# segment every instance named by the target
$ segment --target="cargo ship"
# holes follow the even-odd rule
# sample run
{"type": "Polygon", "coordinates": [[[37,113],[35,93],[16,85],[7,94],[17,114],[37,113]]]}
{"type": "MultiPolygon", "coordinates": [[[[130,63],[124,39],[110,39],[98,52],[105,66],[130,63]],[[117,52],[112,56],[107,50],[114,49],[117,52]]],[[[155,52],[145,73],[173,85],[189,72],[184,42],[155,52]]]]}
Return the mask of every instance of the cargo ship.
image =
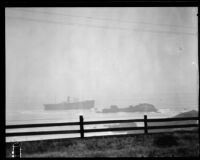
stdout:
{"type": "Polygon", "coordinates": [[[70,102],[70,97],[68,97],[68,101],[66,102],[59,103],[53,104],[44,104],[45,110],[68,110],[83,109],[92,109],[94,107],[95,103],[95,101],[93,100],[88,100],[76,102],[70,102]]]}

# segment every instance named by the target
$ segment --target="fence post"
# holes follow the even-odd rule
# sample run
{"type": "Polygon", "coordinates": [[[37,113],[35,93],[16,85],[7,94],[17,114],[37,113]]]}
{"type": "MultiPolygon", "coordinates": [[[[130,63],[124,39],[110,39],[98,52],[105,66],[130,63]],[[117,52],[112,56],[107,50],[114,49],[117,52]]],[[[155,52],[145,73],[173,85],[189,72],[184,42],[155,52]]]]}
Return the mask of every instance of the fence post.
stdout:
{"type": "Polygon", "coordinates": [[[148,134],[147,121],[147,115],[144,115],[144,133],[147,134],[148,134]]]}
{"type": "Polygon", "coordinates": [[[20,144],[21,143],[17,142],[13,144],[12,149],[12,158],[21,158],[21,149],[20,144]]]}
{"type": "Polygon", "coordinates": [[[84,138],[84,131],[83,120],[83,116],[81,115],[79,116],[80,122],[80,134],[81,138],[84,138]]]}

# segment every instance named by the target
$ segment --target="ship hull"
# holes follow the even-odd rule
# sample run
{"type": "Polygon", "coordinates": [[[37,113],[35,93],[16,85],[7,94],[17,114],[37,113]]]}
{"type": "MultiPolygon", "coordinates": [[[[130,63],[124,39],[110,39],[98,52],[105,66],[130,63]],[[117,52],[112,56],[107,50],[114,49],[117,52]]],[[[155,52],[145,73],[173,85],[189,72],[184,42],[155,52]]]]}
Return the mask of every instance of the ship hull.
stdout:
{"type": "Polygon", "coordinates": [[[82,109],[90,109],[94,107],[94,100],[90,100],[86,101],[78,102],[70,103],[66,103],[50,104],[44,104],[45,110],[67,110],[82,109]]]}

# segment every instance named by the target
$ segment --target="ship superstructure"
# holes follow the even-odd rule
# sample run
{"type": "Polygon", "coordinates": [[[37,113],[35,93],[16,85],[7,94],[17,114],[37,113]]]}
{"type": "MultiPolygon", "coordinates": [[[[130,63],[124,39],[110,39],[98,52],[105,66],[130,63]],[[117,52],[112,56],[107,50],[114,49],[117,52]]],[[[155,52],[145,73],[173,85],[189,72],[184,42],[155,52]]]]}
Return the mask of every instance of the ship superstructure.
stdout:
{"type": "Polygon", "coordinates": [[[70,98],[68,95],[67,102],[58,103],[54,104],[44,104],[45,110],[67,110],[82,109],[90,109],[94,107],[95,103],[95,101],[93,100],[88,100],[76,102],[70,102],[70,98]]]}

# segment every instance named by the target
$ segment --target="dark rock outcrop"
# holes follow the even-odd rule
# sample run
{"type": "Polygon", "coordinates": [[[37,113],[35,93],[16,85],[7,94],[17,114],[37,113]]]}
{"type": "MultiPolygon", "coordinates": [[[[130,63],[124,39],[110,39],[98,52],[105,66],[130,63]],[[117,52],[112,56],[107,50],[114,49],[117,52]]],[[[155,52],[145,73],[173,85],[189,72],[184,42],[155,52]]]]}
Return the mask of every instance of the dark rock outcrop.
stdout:
{"type": "Polygon", "coordinates": [[[198,116],[198,112],[196,110],[192,110],[190,111],[181,113],[175,116],[174,117],[174,118],[185,117],[197,117],[198,116]]]}

